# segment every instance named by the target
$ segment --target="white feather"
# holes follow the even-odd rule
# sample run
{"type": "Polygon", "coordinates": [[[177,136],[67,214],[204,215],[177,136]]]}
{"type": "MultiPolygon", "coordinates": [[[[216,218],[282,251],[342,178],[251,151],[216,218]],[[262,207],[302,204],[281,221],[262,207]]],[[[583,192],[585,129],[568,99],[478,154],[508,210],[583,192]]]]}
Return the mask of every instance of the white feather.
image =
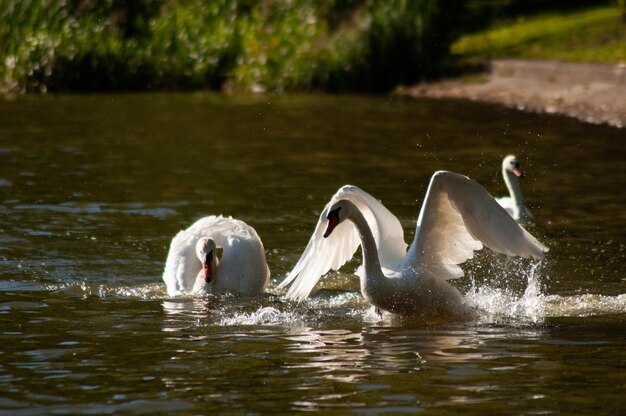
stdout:
{"type": "Polygon", "coordinates": [[[230,217],[214,216],[209,216],[200,219],[186,229],[179,232],[172,240],[162,277],[167,287],[167,291],[170,296],[192,293],[198,286],[199,274],[202,269],[202,264],[195,251],[196,242],[202,237],[209,237],[215,240],[217,246],[223,249],[222,256],[217,267],[215,280],[209,284],[199,286],[208,291],[233,291],[243,293],[258,293],[263,291],[269,283],[269,269],[266,263],[263,245],[255,230],[244,222],[230,217]]]}
{"type": "Polygon", "coordinates": [[[349,222],[341,223],[327,239],[323,237],[327,220],[328,210],[337,200],[348,199],[360,208],[365,216],[377,242],[381,246],[380,257],[388,263],[392,263],[402,259],[406,251],[402,228],[398,219],[377,200],[370,195],[355,186],[345,185],[336,192],[320,214],[318,222],[308,244],[296,265],[278,287],[280,289],[293,282],[288,292],[288,297],[296,299],[303,299],[307,297],[320,278],[330,270],[337,270],[353,257],[361,242],[355,226],[349,222]]]}

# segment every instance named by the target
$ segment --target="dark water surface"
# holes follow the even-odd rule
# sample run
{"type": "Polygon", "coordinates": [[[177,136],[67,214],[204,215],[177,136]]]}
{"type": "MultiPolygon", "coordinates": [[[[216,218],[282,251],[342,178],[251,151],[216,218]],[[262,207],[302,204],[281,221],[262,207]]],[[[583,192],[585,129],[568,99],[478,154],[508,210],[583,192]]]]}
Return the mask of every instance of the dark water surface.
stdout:
{"type": "Polygon", "coordinates": [[[231,98],[203,94],[55,96],[5,98],[0,101],[0,414],[292,414],[303,410],[331,414],[620,414],[626,406],[626,277],[624,272],[626,209],[626,131],[557,117],[526,114],[491,106],[461,102],[359,97],[314,96],[231,98]],[[297,261],[327,200],[341,185],[352,182],[377,197],[402,220],[409,242],[430,175],[439,168],[467,174],[498,196],[506,192],[499,172],[502,156],[516,152],[528,173],[521,188],[538,222],[529,230],[552,249],[545,260],[533,263],[483,252],[464,266],[467,276],[454,282],[478,313],[471,322],[430,325],[412,320],[378,316],[361,298],[356,277],[351,272],[358,261],[325,278],[311,300],[298,304],[287,301],[273,288],[297,261]],[[271,293],[257,298],[226,296],[168,298],[160,278],[171,237],[199,217],[211,214],[233,215],[255,227],[264,242],[273,279],[271,293]]]}

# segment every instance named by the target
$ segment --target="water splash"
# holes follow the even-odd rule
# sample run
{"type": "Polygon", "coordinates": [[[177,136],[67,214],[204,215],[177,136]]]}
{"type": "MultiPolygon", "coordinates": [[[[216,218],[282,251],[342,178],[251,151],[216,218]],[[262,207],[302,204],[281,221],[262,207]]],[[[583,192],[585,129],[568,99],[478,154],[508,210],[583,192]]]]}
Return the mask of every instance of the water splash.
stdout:
{"type": "Polygon", "coordinates": [[[384,321],[384,315],[380,313],[380,311],[376,309],[376,308],[372,306],[362,313],[363,321],[369,324],[376,324],[380,323],[384,321]]]}
{"type": "Polygon", "coordinates": [[[267,307],[261,307],[255,311],[250,313],[237,313],[232,316],[228,316],[222,317],[216,325],[223,326],[254,325],[283,325],[287,324],[292,325],[302,325],[306,321],[303,316],[291,311],[282,311],[274,307],[265,306],[267,307]]]}
{"type": "Polygon", "coordinates": [[[597,315],[626,314],[626,294],[611,296],[596,294],[586,294],[570,296],[548,295],[542,292],[542,262],[530,264],[524,272],[526,279],[526,286],[522,296],[515,294],[514,290],[495,287],[490,284],[478,286],[473,282],[472,287],[465,295],[465,302],[478,311],[480,320],[489,323],[539,323],[544,322],[546,318],[567,317],[584,317],[597,315]]]}
{"type": "Polygon", "coordinates": [[[70,296],[89,297],[99,297],[103,298],[108,297],[136,298],[141,299],[160,299],[164,297],[165,293],[164,286],[160,283],[153,283],[137,286],[129,286],[123,285],[117,286],[109,284],[101,284],[82,282],[70,283],[47,284],[43,285],[43,289],[52,292],[62,292],[70,296]]]}
{"type": "MultiPolygon", "coordinates": [[[[465,302],[477,312],[478,321],[487,324],[497,323],[518,325],[543,323],[547,318],[570,317],[585,317],[612,314],[626,314],[626,294],[611,296],[599,294],[583,294],[571,296],[548,295],[543,292],[542,280],[547,278],[543,272],[543,262],[503,262],[491,268],[487,276],[475,277],[471,273],[471,286],[464,296],[465,302]]],[[[226,298],[219,296],[186,295],[175,298],[182,302],[199,301],[199,310],[211,309],[211,325],[227,326],[244,325],[305,325],[343,321],[348,318],[367,324],[379,324],[387,319],[366,302],[359,291],[326,290],[322,289],[305,301],[298,303],[288,302],[279,291],[271,290],[263,297],[252,300],[248,298],[226,298]]],[[[120,282],[98,283],[78,282],[38,283],[22,281],[4,281],[0,286],[0,291],[48,291],[75,297],[88,298],[93,297],[156,300],[169,300],[162,282],[153,282],[132,286],[120,282]]]]}
{"type": "Polygon", "coordinates": [[[478,311],[481,320],[491,323],[506,321],[513,321],[537,323],[543,321],[545,317],[545,298],[541,290],[540,271],[541,262],[531,264],[524,273],[527,283],[524,292],[521,296],[515,294],[512,290],[495,287],[490,285],[478,286],[473,282],[472,287],[465,295],[466,303],[478,311]]]}
{"type": "Polygon", "coordinates": [[[520,316],[528,318],[533,322],[537,322],[542,321],[545,315],[544,296],[541,291],[540,274],[539,272],[541,263],[534,263],[530,265],[528,273],[527,286],[522,297],[516,306],[517,308],[515,316],[520,316]]]}

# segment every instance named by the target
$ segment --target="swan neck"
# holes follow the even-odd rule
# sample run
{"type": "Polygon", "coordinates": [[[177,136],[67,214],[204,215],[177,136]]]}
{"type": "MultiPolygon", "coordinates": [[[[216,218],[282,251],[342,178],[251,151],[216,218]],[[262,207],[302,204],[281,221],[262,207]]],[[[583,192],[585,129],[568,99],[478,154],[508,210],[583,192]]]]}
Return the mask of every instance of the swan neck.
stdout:
{"type": "Polygon", "coordinates": [[[513,173],[508,170],[503,168],[503,174],[504,180],[509,191],[510,196],[513,202],[515,207],[519,209],[523,206],[523,201],[522,196],[517,177],[513,173]]]}
{"type": "Polygon", "coordinates": [[[349,219],[354,223],[359,233],[361,240],[361,245],[363,257],[364,276],[361,276],[361,286],[363,293],[369,287],[381,282],[384,278],[381,268],[378,252],[375,240],[369,225],[360,210],[354,206],[349,219]]]}

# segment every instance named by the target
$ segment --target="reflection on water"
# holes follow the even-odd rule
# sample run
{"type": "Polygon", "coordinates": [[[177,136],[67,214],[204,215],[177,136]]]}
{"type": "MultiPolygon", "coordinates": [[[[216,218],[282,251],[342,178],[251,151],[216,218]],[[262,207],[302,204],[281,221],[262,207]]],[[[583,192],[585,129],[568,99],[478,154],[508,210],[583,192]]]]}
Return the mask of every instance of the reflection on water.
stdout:
{"type": "MultiPolygon", "coordinates": [[[[430,393],[432,400],[426,407],[469,402],[478,403],[489,399],[478,399],[475,395],[491,388],[487,385],[477,386],[471,384],[495,370],[500,376],[522,369],[527,361],[537,359],[540,355],[521,348],[516,352],[507,347],[518,342],[525,345],[538,342],[546,333],[541,327],[519,327],[513,336],[508,327],[498,327],[463,325],[435,328],[420,326],[414,327],[374,326],[342,328],[312,326],[301,321],[286,325],[282,320],[278,327],[253,325],[243,322],[231,332],[216,336],[208,325],[201,325],[197,334],[188,334],[188,349],[173,351],[171,359],[181,366],[191,367],[198,348],[211,350],[211,357],[221,360],[245,360],[234,356],[246,349],[246,355],[255,357],[254,362],[272,376],[272,384],[286,391],[297,391],[290,403],[292,409],[320,410],[347,407],[366,407],[374,400],[380,400],[387,412],[396,412],[395,405],[414,412],[425,408],[417,397],[427,389],[422,384],[447,386],[449,396],[444,399],[430,393]],[[283,358],[277,362],[268,357],[268,351],[280,347],[283,358]],[[394,381],[398,376],[413,384],[399,385],[394,381]],[[336,386],[331,391],[328,386],[336,386]]],[[[200,302],[195,300],[187,302],[164,302],[163,307],[171,315],[163,330],[170,332],[174,325],[178,330],[170,341],[179,343],[182,336],[179,331],[186,327],[181,321],[192,324],[210,315],[200,302]],[[175,324],[171,323],[182,315],[186,316],[175,324]]],[[[182,376],[167,380],[169,389],[191,393],[207,389],[194,384],[195,377],[182,376]]],[[[263,307],[254,313],[260,316],[279,311],[270,307],[263,307]]],[[[250,388],[263,390],[260,385],[250,388]]]]}
{"type": "Polygon", "coordinates": [[[530,115],[475,103],[360,97],[224,97],[200,94],[19,97],[13,101],[0,101],[0,393],[0,414],[135,414],[284,413],[310,411],[375,414],[417,413],[440,408],[442,413],[565,413],[616,414],[623,406],[624,373],[615,367],[625,360],[626,303],[623,270],[625,247],[623,131],[552,116],[530,115]],[[516,152],[526,167],[527,178],[521,184],[527,203],[538,220],[530,230],[552,249],[541,263],[483,252],[464,266],[466,277],[453,281],[477,314],[466,322],[432,324],[379,314],[362,299],[356,277],[351,272],[358,260],[323,279],[312,297],[300,303],[286,301],[276,289],[254,299],[231,295],[168,298],[160,278],[171,237],[197,218],[211,214],[234,215],[253,225],[264,241],[274,287],[299,258],[323,206],[340,185],[353,182],[377,197],[401,220],[410,241],[421,200],[433,170],[447,169],[471,175],[497,196],[506,192],[499,173],[502,155],[516,152]]]}

